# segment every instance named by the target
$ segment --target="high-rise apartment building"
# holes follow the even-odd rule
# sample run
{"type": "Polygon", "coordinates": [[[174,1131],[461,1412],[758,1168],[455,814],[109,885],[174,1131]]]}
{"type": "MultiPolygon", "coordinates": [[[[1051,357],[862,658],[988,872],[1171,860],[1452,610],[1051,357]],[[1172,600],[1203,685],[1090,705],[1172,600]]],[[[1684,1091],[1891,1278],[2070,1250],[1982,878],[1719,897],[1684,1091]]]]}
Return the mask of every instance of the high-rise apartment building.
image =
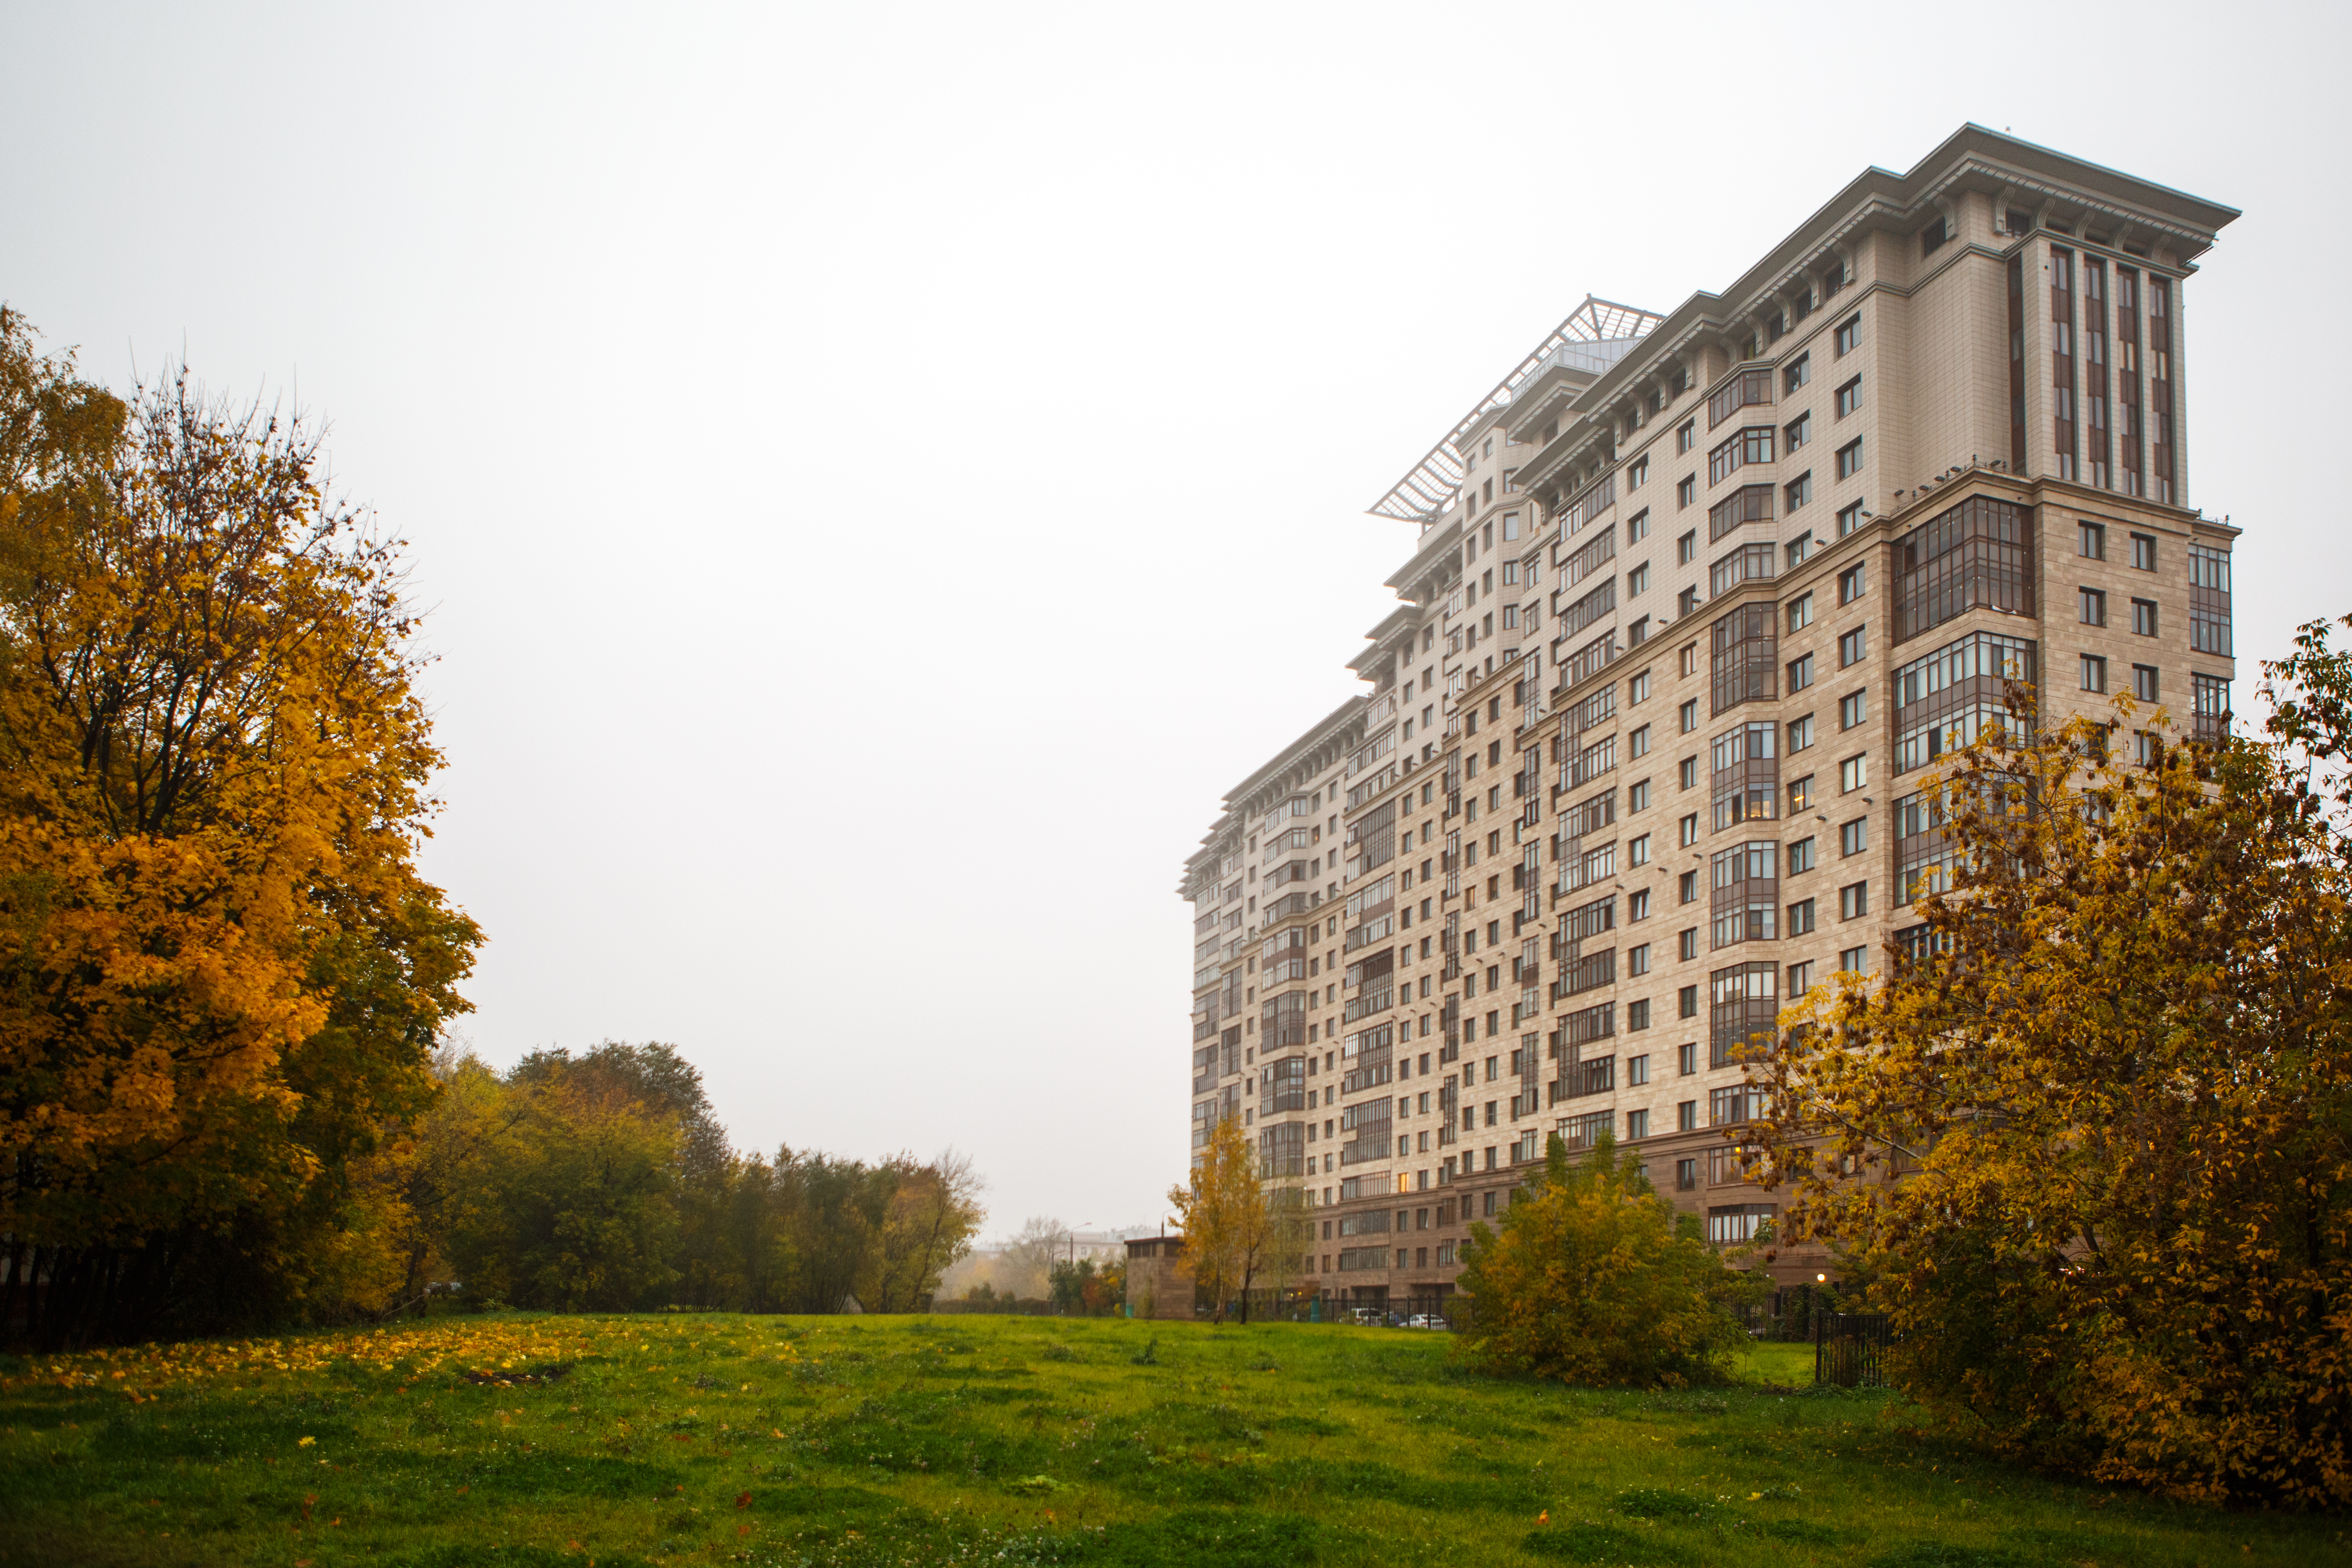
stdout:
{"type": "Polygon", "coordinates": [[[2026,681],[2053,721],[2137,698],[2137,726],[2217,733],[2231,707],[2231,530],[2189,506],[2184,285],[2233,210],[1971,125],[1906,174],[1866,171],[1720,295],[1700,293],[1665,315],[1587,300],[1371,509],[1419,530],[1390,584],[1401,601],[1349,666],[1371,686],[1233,790],[1182,884],[1196,910],[1192,1121],[1196,1152],[1218,1117],[1243,1119],[1269,1173],[1304,1184],[1315,1203],[1310,1287],[1360,1304],[1446,1292],[1469,1222],[1494,1214],[1551,1131],[1580,1149],[1607,1129],[1718,1243],[1751,1237],[1775,1196],[1741,1183],[1727,1133],[1749,1115],[1739,1056],[1784,1004],[1837,972],[1877,969],[1916,925],[1909,902],[1944,862],[1920,784],[1944,749],[2002,721],[2004,681],[2026,681]]]}

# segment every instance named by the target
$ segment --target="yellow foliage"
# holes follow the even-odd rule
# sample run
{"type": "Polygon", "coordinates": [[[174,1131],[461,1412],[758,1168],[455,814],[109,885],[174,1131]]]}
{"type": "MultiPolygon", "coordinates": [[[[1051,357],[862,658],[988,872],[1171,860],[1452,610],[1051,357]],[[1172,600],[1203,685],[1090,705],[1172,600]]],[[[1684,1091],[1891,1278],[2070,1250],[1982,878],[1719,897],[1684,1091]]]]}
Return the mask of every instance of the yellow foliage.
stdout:
{"type": "MultiPolygon", "coordinates": [[[[1801,1187],[1790,1226],[1843,1247],[1899,1331],[1892,1363],[1904,1388],[2003,1449],[2051,1465],[2197,1499],[2342,1507],[2352,1494],[2352,874],[2313,772],[2344,757],[2341,732],[2162,752],[2149,766],[2110,756],[2110,726],[2076,721],[2032,743],[1979,742],[1923,786],[1957,871],[1950,889],[1918,897],[1919,934],[1886,954],[1884,978],[1821,989],[1787,1016],[1781,1038],[1755,1070],[1779,1119],[1762,1142],[1760,1171],[1801,1187]]],[[[2308,628],[2303,674],[2328,675],[2323,638],[2308,628]]]]}

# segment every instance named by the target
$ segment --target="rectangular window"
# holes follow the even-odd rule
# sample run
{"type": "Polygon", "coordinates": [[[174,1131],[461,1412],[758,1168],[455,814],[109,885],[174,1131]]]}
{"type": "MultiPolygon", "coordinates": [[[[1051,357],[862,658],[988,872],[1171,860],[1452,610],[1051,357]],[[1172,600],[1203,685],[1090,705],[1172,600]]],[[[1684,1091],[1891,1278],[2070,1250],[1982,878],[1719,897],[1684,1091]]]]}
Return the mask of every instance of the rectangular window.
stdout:
{"type": "Polygon", "coordinates": [[[1784,394],[1793,394],[1810,382],[1810,353],[1800,354],[1797,359],[1783,368],[1782,375],[1784,394]]]}
{"type": "Polygon", "coordinates": [[[1858,374],[1838,387],[1834,395],[1834,416],[1841,419],[1858,410],[1862,378],[1858,374]]]}
{"type": "Polygon", "coordinates": [[[1867,758],[1865,754],[1846,759],[1840,763],[1841,794],[1853,793],[1867,786],[1867,758]]]}
{"type": "Polygon", "coordinates": [[[1632,677],[1628,684],[1628,706],[1637,705],[1648,699],[1652,691],[1652,671],[1645,669],[1632,677]]]}
{"type": "Polygon", "coordinates": [[[1812,595],[1809,593],[1789,603],[1786,613],[1788,630],[1792,633],[1812,623],[1812,595]]]}
{"type": "Polygon", "coordinates": [[[1648,780],[1640,781],[1629,787],[1628,795],[1628,813],[1643,810],[1650,805],[1651,786],[1648,780]]]}
{"type": "Polygon", "coordinates": [[[1710,508],[1708,513],[1710,543],[1747,524],[1771,521],[1772,515],[1773,487],[1768,484],[1754,484],[1741,487],[1710,508]]]}
{"type": "Polygon", "coordinates": [[[1686,733],[1694,731],[1697,728],[1698,708],[1697,700],[1692,699],[1683,703],[1678,710],[1678,720],[1681,732],[1686,733]]]}
{"type": "Polygon", "coordinates": [[[1811,961],[1788,965],[1787,994],[1790,1000],[1801,998],[1811,989],[1813,964],[1811,961]]]}
{"type": "Polygon", "coordinates": [[[1696,534],[1695,530],[1681,535],[1677,541],[1677,564],[1689,564],[1695,560],[1696,549],[1696,534]]]}
{"type": "Polygon", "coordinates": [[[2157,542],[2154,536],[2134,532],[2131,536],[2132,549],[2132,564],[2135,569],[2151,572],[2157,571],[2157,542]]]}
{"type": "Polygon", "coordinates": [[[1678,958],[1684,961],[1695,959],[1697,952],[1696,942],[1697,932],[1696,927],[1678,933],[1678,958]]]}
{"type": "Polygon", "coordinates": [[[2190,645],[2193,651],[2224,657],[2233,656],[2231,585],[2231,561],[2227,552],[2195,544],[2189,546],[2190,587],[2189,591],[2190,645]]]}
{"type": "Polygon", "coordinates": [[[1678,508],[1688,508],[1696,500],[1696,478],[1695,474],[1685,478],[1677,483],[1676,496],[1678,508]]]}
{"type": "Polygon", "coordinates": [[[1627,469],[1627,487],[1629,490],[1640,487],[1646,479],[1649,469],[1649,457],[1645,454],[1633,461],[1627,469]]]}
{"type": "Polygon", "coordinates": [[[2105,525],[2081,521],[2078,524],[2078,552],[2082,557],[2103,560],[2106,558],[2105,525]]]}
{"type": "Polygon", "coordinates": [[[2136,635],[2151,637],[2158,637],[2158,606],[2154,601],[2134,598],[2131,602],[2132,609],[2132,630],[2136,635]]]}
{"type": "Polygon", "coordinates": [[[1850,921],[1866,916],[1868,912],[1868,885],[1866,881],[1842,887],[1839,891],[1841,921],[1850,921]]]}
{"type": "Polygon", "coordinates": [[[1840,951],[1838,961],[1839,968],[1843,973],[1857,974],[1868,973],[1868,946],[1857,946],[1840,951]]]}
{"type": "Polygon", "coordinates": [[[1843,570],[1837,578],[1838,601],[1841,605],[1849,604],[1864,595],[1866,590],[1865,566],[1862,563],[1843,570]]]}
{"type": "Polygon", "coordinates": [[[1859,528],[1862,519],[1862,503],[1857,500],[1840,510],[1836,515],[1836,537],[1843,539],[1859,528]]]}
{"type": "Polygon", "coordinates": [[[1816,931],[1816,918],[1815,900],[1808,899],[1788,905],[1787,924],[1788,934],[1792,937],[1809,934],[1816,931]]]}
{"type": "Polygon", "coordinates": [[[1628,894],[1628,921],[1640,921],[1648,919],[1651,912],[1651,893],[1647,889],[1635,890],[1628,894]]]}
{"type": "MultiPolygon", "coordinates": [[[[1695,984],[1682,986],[1678,994],[1678,1016],[1685,1018],[1696,1016],[1698,1009],[1698,987],[1695,984]]],[[[1696,1069],[1686,1065],[1683,1070],[1686,1073],[1696,1069]]]]}
{"type": "Polygon", "coordinates": [[[1809,411],[1783,426],[1784,450],[1792,454],[1811,437],[1811,416],[1809,411]]]}
{"type": "Polygon", "coordinates": [[[1788,723],[1788,750],[1791,754],[1810,748],[1814,742],[1813,716],[1809,714],[1788,723]]]}
{"type": "Polygon", "coordinates": [[[1811,687],[1813,682],[1813,655],[1807,654],[1787,665],[1788,691],[1790,696],[1811,687]]]}
{"type": "Polygon", "coordinates": [[[2134,696],[2137,700],[2143,702],[2153,702],[2159,700],[2159,672],[2157,667],[2135,664],[2133,668],[2134,696]]]}
{"type": "Polygon", "coordinates": [[[1808,471],[1784,486],[1784,514],[1792,513],[1809,502],[1812,496],[1812,475],[1808,471]]]}
{"type": "Polygon", "coordinates": [[[1685,904],[1695,901],[1698,896],[1699,887],[1699,874],[1696,869],[1681,873],[1678,888],[1679,902],[1685,904]]]}
{"type": "Polygon", "coordinates": [[[1648,1113],[1646,1110],[1626,1111],[1626,1135],[1629,1142],[1646,1138],[1649,1134],[1648,1113]]]}
{"type": "Polygon", "coordinates": [[[2192,672],[2192,738],[2200,743],[2216,744],[2226,739],[2231,713],[2230,681],[2223,677],[2192,672]]]}
{"type": "Polygon", "coordinates": [[[1840,700],[1840,730],[1850,730],[1864,722],[1867,716],[1867,694],[1866,690],[1853,692],[1840,700]]]}
{"type": "Polygon", "coordinates": [[[2087,587],[2078,589],[2078,618],[2081,624],[2100,626],[2106,625],[2105,592],[2087,587]]]}
{"type": "Polygon", "coordinates": [[[1863,441],[1858,437],[1837,449],[1835,456],[1835,476],[1841,479],[1851,477],[1858,473],[1863,465],[1863,441]]]}
{"type": "Polygon", "coordinates": [[[1682,847],[1689,847],[1697,843],[1699,818],[1696,812],[1683,816],[1679,822],[1679,842],[1682,847]]]}
{"type": "Polygon", "coordinates": [[[1645,834],[1633,838],[1628,845],[1630,865],[1635,867],[1647,864],[1650,858],[1650,836],[1645,834]]]}
{"type": "MultiPolygon", "coordinates": [[[[1816,840],[1809,836],[1788,846],[1788,868],[1791,876],[1811,870],[1816,863],[1816,840]]],[[[1809,778],[1800,783],[1810,785],[1809,778]]]]}
{"type": "Polygon", "coordinates": [[[2086,654],[2081,656],[2080,684],[2084,692],[2105,693],[2107,689],[2107,661],[2104,657],[2086,654]]]}
{"type": "Polygon", "coordinates": [[[1861,324],[1861,316],[1858,311],[1836,329],[1833,340],[1833,352],[1839,358],[1851,352],[1858,345],[1861,324]]]}
{"type": "Polygon", "coordinates": [[[1839,637],[1838,645],[1840,667],[1846,668],[1861,661],[1867,653],[1866,626],[1855,627],[1839,637]]]}
{"type": "Polygon", "coordinates": [[[1626,1026],[1629,1032],[1647,1029],[1651,1025],[1649,999],[1637,999],[1628,1002],[1626,1008],[1626,1026]]]}
{"type": "Polygon", "coordinates": [[[1865,816],[1842,825],[1840,832],[1842,856],[1849,858],[1866,851],[1868,847],[1868,820],[1865,816]]]}

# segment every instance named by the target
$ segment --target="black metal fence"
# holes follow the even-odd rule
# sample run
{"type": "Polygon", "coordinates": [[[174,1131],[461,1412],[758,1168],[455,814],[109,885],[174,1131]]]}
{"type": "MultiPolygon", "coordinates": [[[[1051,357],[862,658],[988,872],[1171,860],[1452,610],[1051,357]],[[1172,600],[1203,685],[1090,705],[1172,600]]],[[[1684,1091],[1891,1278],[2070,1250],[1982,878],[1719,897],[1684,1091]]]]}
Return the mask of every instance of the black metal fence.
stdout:
{"type": "Polygon", "coordinates": [[[1891,1342],[1891,1321],[1884,1314],[1822,1310],[1814,1312],[1815,1382],[1848,1387],[1886,1387],[1885,1353],[1891,1342]]]}

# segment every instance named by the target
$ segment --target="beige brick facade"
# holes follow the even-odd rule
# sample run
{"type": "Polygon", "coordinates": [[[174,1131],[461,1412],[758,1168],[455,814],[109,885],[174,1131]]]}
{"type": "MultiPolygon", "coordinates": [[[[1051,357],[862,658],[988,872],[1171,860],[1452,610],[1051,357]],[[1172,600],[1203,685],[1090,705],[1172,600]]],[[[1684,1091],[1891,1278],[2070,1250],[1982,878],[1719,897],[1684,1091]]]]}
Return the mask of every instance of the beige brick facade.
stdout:
{"type": "MultiPolygon", "coordinates": [[[[1664,316],[1589,300],[1373,510],[1422,530],[1391,585],[1402,602],[1351,664],[1371,693],[1328,717],[1231,794],[1181,887],[1196,911],[1193,1148],[1221,1114],[1243,1118],[1272,1172],[1304,1184],[1316,1204],[1312,1287],[1361,1302],[1446,1291],[1468,1221],[1492,1214],[1553,1131],[1581,1143],[1601,1126],[1640,1152],[1656,1185],[1731,1242],[1780,1199],[1737,1182],[1722,1131],[1740,1119],[1744,1031],[1843,965],[1879,969],[1911,924],[1908,896],[1937,848],[1915,809],[1928,755],[1998,704],[1999,673],[2029,660],[2044,714],[2101,713],[2138,682],[2157,694],[2130,727],[2216,725],[2230,687],[2228,556],[2234,532],[2189,507],[2179,322],[2186,279],[2231,210],[1969,126],[1907,174],[1867,172],[1722,295],[1700,294],[1664,316]]],[[[1810,1276],[1817,1258],[1784,1257],[1781,1272],[1810,1276]]]]}

